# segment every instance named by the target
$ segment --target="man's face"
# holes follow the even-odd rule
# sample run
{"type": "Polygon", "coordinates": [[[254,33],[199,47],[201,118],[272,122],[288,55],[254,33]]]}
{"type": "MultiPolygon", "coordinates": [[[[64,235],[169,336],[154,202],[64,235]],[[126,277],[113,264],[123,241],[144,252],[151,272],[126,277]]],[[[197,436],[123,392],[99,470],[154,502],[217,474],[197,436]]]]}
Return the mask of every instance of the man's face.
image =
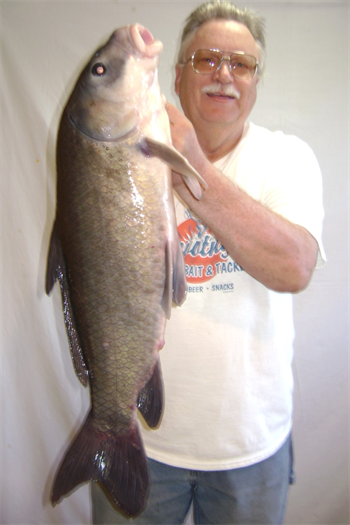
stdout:
{"type": "MultiPolygon", "coordinates": [[[[175,89],[180,98],[181,104],[185,114],[192,122],[196,130],[207,123],[212,123],[233,127],[236,133],[243,130],[244,124],[256,101],[256,87],[258,80],[257,74],[253,78],[239,79],[233,77],[227,61],[223,61],[219,70],[209,75],[200,74],[193,71],[191,61],[184,66],[176,66],[176,76],[175,89]],[[202,88],[215,82],[221,87],[225,84],[232,84],[240,94],[240,98],[225,96],[221,93],[214,95],[202,92],[202,88]]],[[[249,30],[243,25],[234,21],[214,20],[205,23],[198,29],[188,47],[185,57],[186,61],[197,49],[216,49],[229,52],[242,51],[246,54],[254,56],[258,62],[259,56],[259,51],[254,39],[249,30]]]]}

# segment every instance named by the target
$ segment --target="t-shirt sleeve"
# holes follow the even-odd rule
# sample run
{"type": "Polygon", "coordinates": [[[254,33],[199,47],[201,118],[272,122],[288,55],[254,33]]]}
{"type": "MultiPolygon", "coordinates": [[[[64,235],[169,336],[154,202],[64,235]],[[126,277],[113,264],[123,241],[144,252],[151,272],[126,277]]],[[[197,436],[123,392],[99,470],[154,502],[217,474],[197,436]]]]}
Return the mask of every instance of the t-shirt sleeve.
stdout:
{"type": "Polygon", "coordinates": [[[276,131],[275,136],[275,146],[271,155],[271,171],[264,189],[262,202],[265,206],[288,219],[292,222],[306,228],[317,241],[319,248],[316,268],[322,267],[327,262],[322,241],[322,228],[324,215],[323,200],[322,175],[315,154],[305,142],[294,136],[288,136],[276,131]]]}

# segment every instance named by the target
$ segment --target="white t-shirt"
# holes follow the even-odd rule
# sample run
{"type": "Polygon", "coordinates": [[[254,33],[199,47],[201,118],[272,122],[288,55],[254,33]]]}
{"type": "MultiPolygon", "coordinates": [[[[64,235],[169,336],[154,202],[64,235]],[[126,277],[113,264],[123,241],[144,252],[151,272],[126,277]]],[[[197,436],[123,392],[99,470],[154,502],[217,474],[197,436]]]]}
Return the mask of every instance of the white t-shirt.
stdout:
{"type": "MultiPolygon", "coordinates": [[[[250,276],[228,256],[224,248],[196,218],[176,199],[176,211],[179,233],[184,255],[189,290],[186,302],[179,308],[174,308],[165,335],[166,344],[160,353],[164,381],[165,395],[164,415],[158,430],[149,430],[143,425],[142,432],[148,456],[158,461],[179,467],[201,470],[222,470],[250,465],[265,459],[278,450],[291,430],[293,381],[291,367],[294,335],[291,294],[271,291],[250,276]]],[[[319,243],[318,267],[325,261],[321,238],[323,214],[321,173],[316,159],[309,146],[299,139],[247,123],[242,139],[233,152],[215,163],[216,167],[254,198],[269,208],[307,229],[319,243]]]]}

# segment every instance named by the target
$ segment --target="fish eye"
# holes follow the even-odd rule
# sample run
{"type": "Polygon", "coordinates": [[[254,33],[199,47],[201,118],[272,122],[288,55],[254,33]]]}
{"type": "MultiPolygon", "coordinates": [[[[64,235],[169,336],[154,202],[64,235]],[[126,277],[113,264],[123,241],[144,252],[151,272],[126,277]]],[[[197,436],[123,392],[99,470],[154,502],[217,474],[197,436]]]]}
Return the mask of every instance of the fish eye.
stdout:
{"type": "Polygon", "coordinates": [[[91,71],[94,76],[102,76],[106,73],[107,69],[104,64],[100,63],[95,63],[97,64],[94,64],[91,71]]]}

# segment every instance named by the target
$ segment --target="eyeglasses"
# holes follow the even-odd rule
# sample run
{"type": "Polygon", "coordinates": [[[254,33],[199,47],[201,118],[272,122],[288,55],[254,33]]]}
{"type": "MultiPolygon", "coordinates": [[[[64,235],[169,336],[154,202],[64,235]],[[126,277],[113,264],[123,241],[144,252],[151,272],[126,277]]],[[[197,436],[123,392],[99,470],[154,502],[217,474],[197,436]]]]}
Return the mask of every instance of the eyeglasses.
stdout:
{"type": "Polygon", "coordinates": [[[197,73],[208,75],[212,74],[220,68],[224,59],[228,62],[230,71],[235,78],[243,79],[252,78],[257,73],[258,67],[258,63],[255,58],[240,51],[237,51],[233,53],[212,49],[200,49],[195,51],[191,57],[181,65],[184,65],[191,61],[193,70],[197,73]]]}

